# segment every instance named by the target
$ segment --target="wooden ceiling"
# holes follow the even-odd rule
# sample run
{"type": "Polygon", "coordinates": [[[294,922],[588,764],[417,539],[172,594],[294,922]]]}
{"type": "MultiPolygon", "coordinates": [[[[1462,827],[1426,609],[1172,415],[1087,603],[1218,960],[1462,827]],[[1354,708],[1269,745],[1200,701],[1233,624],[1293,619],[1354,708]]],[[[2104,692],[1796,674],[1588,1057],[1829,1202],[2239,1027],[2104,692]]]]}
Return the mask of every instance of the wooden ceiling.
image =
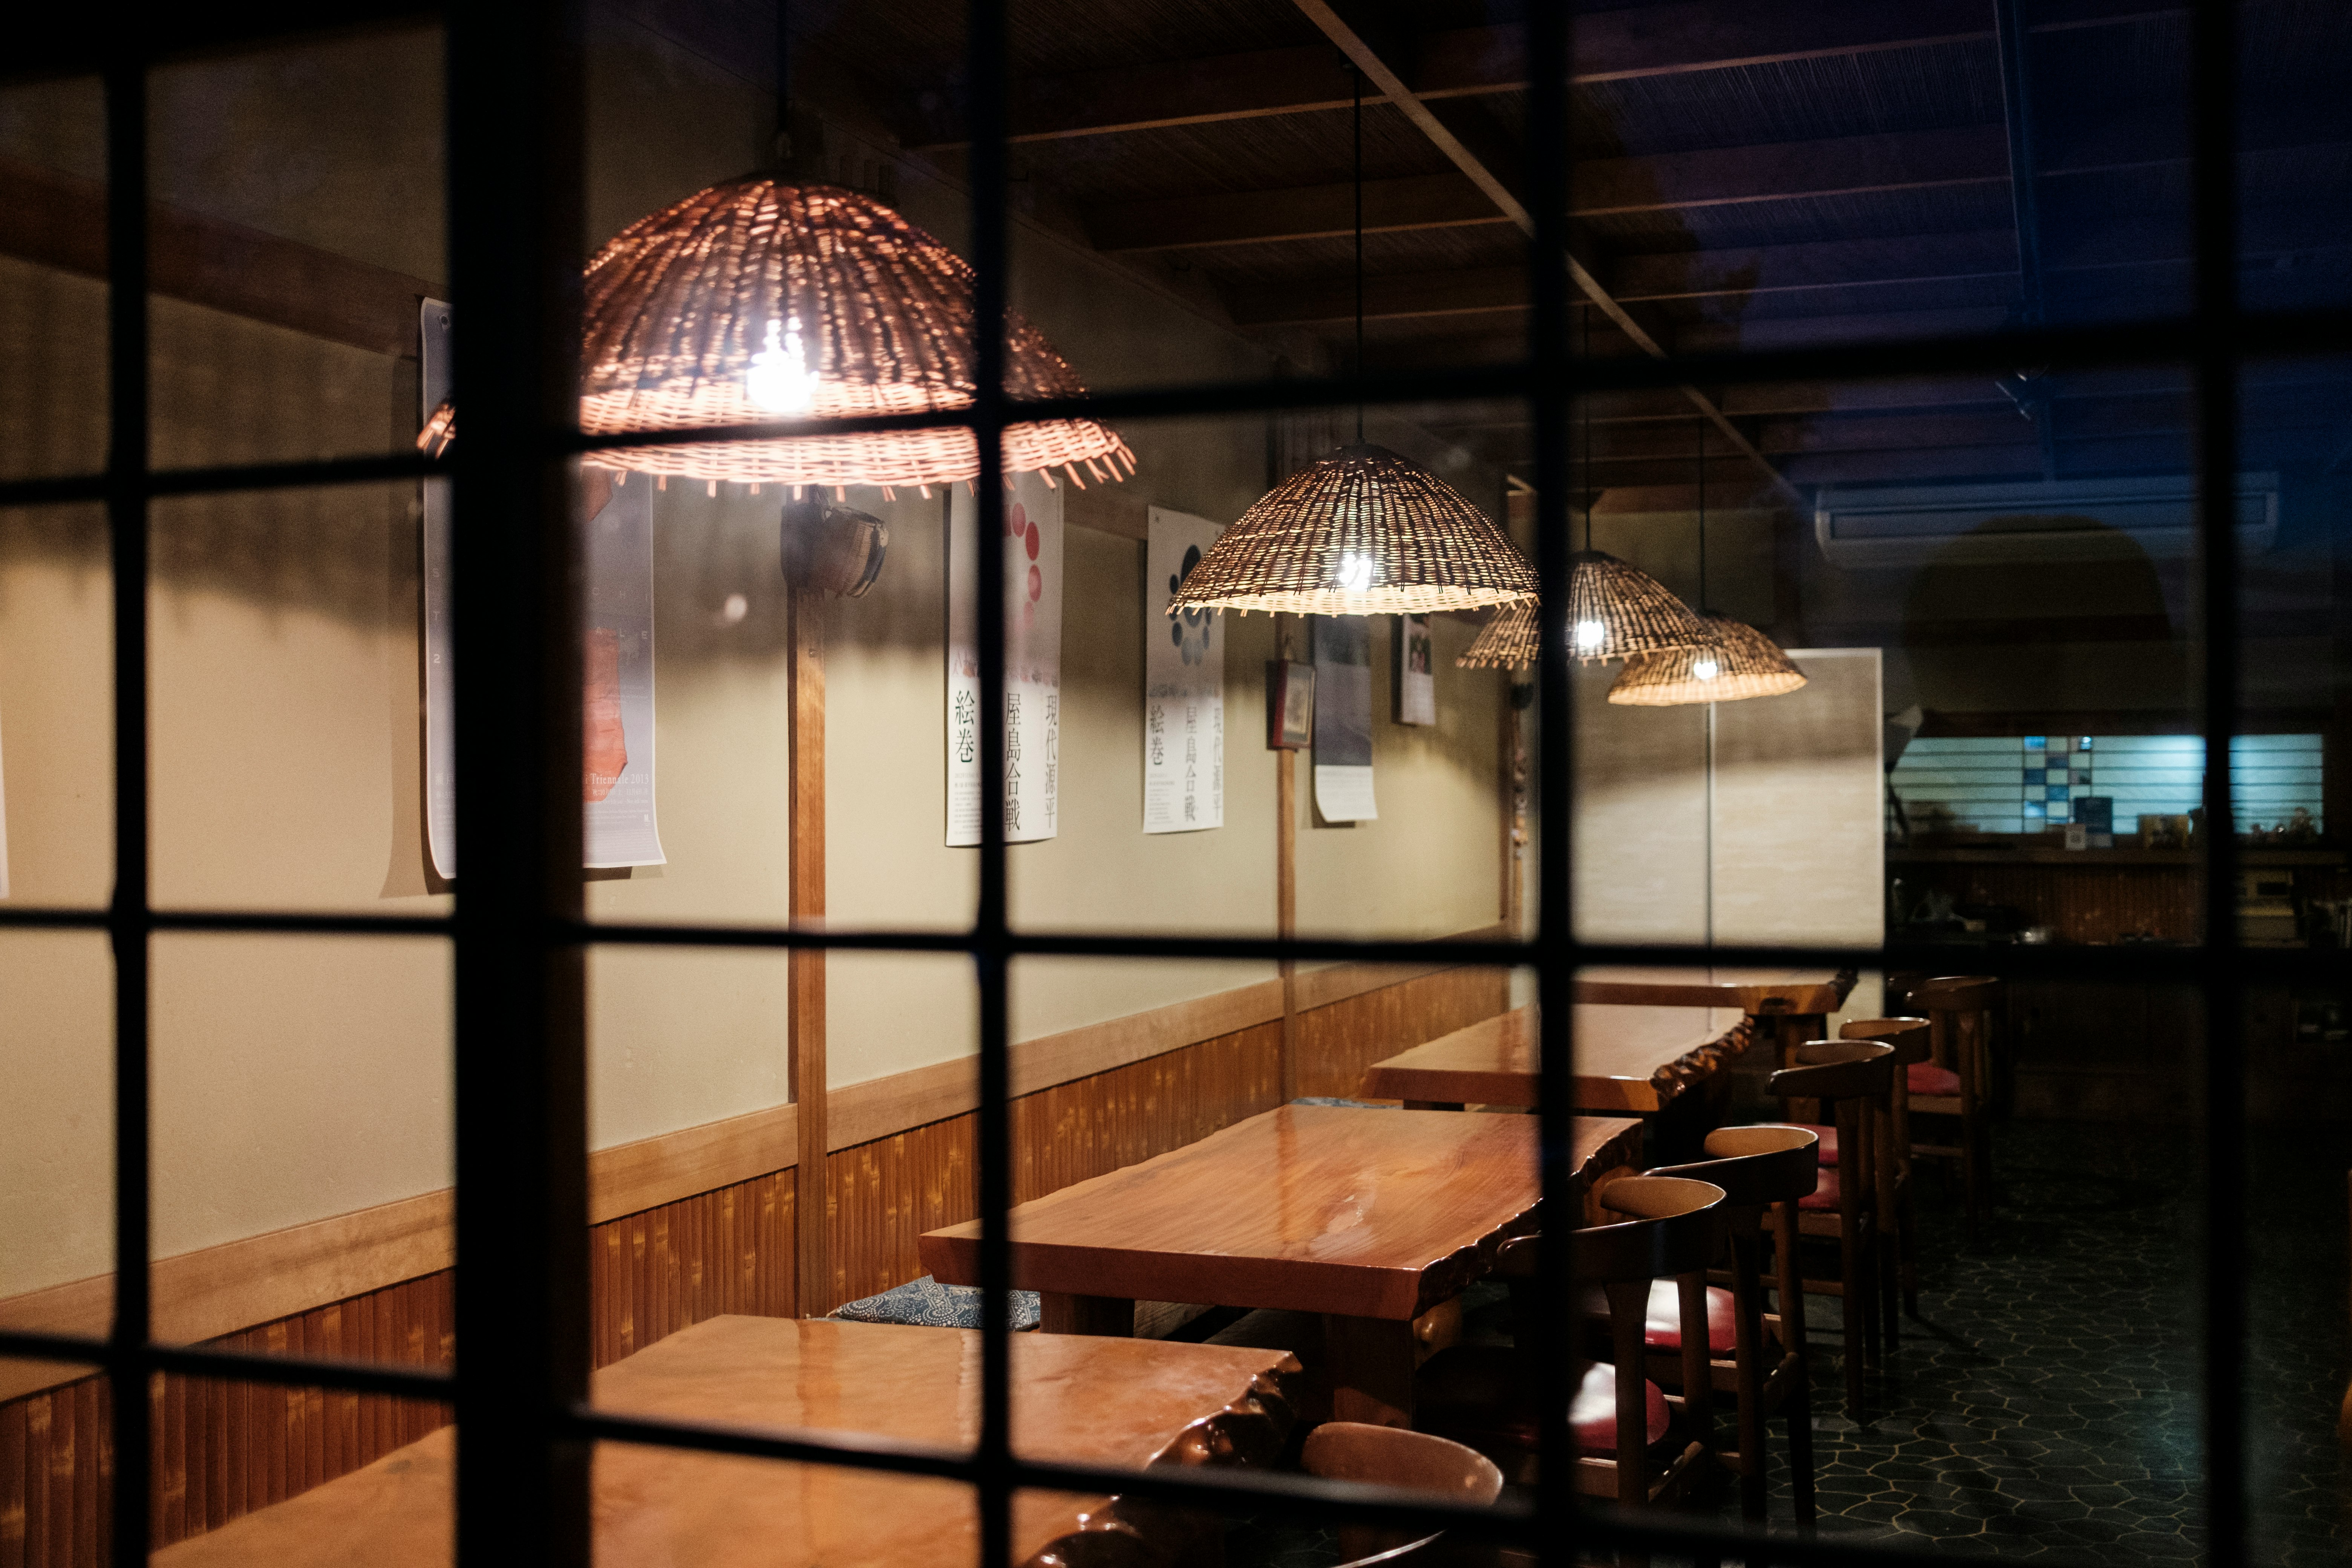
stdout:
{"type": "MultiPolygon", "coordinates": [[[[1700,0],[1625,5],[1586,2],[1576,18],[1571,211],[1582,333],[1597,353],[1889,342],[2033,323],[2114,323],[2178,315],[2189,306],[2188,10],[2156,0],[1700,0]]],[[[1182,287],[1305,368],[1344,368],[1354,350],[1354,93],[1361,77],[1366,336],[1375,369],[1498,363],[1525,352],[1524,163],[1527,73],[1521,7],[1513,0],[1374,5],[1313,0],[1014,0],[1010,110],[1021,198],[1121,264],[1182,287]]],[[[2074,477],[2190,468],[2193,411],[2185,373],[2021,367],[2013,378],[1922,376],[1853,384],[1709,389],[1595,399],[1588,488],[1633,489],[1689,484],[1703,418],[1726,485],[1765,480],[1759,460],[1794,488],[1903,479],[2074,477]]],[[[2252,310],[2339,306],[2352,297],[2352,104],[2337,80],[2352,48],[2352,8],[2336,0],[2246,0],[2241,289],[2252,310]]],[[[814,49],[852,72],[909,152],[962,172],[961,0],[845,0],[828,15],[795,18],[814,49]]],[[[2352,384],[2333,363],[2252,366],[2245,400],[2249,467],[2326,468],[2352,442],[2352,384]]],[[[1532,438],[1512,407],[1428,410],[1423,421],[1524,473],[1532,438]]]]}

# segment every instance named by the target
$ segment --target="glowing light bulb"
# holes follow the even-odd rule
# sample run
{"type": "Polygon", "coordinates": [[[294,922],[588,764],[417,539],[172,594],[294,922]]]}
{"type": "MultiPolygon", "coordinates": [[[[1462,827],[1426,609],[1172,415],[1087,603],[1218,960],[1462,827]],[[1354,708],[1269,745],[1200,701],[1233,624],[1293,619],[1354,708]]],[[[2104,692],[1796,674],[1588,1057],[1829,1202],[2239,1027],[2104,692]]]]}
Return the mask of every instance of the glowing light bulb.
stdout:
{"type": "Polygon", "coordinates": [[[1369,589],[1373,582],[1376,567],[1375,557],[1349,551],[1341,555],[1338,574],[1338,586],[1344,591],[1361,592],[1369,589]]]}
{"type": "Polygon", "coordinates": [[[752,403],[761,409],[782,413],[806,413],[812,407],[815,380],[808,368],[796,314],[782,323],[772,318],[768,321],[765,347],[753,354],[745,377],[746,393],[752,403]]]}
{"type": "Polygon", "coordinates": [[[1574,642],[1580,652],[1588,652],[1600,647],[1606,639],[1606,626],[1599,620],[1583,620],[1577,623],[1574,629],[1574,642]]]}
{"type": "Polygon", "coordinates": [[[1695,679],[1703,681],[1715,679],[1720,672],[1718,663],[1713,658],[1703,657],[1693,662],[1692,674],[1695,679]]]}

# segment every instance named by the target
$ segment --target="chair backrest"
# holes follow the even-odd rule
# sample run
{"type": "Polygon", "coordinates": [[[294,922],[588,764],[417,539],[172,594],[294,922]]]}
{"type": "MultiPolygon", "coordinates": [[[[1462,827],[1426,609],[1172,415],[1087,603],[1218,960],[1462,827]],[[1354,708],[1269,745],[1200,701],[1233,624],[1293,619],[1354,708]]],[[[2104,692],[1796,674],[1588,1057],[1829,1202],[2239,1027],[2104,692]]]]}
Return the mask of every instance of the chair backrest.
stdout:
{"type": "Polygon", "coordinates": [[[1894,1047],[1898,1066],[1907,1066],[1930,1059],[1933,1026],[1927,1017],[1894,1017],[1889,1018],[1850,1020],[1841,1026],[1839,1033],[1841,1039],[1875,1041],[1894,1047]]]}
{"type": "MultiPolygon", "coordinates": [[[[1604,1208],[1637,1216],[1620,1223],[1581,1227],[1570,1231],[1574,1276],[1580,1284],[1594,1284],[1667,1278],[1710,1268],[1719,1237],[1725,1192],[1710,1183],[1671,1176],[1625,1176],[1601,1188],[1596,1197],[1604,1208]]],[[[1538,1278],[1541,1236],[1530,1235],[1507,1239],[1497,1251],[1492,1273],[1505,1279],[1531,1280],[1538,1278]]]]}
{"type": "Polygon", "coordinates": [[[1928,1012],[1987,1012],[1997,1005],[2003,986],[1996,976],[1940,976],[1921,982],[1911,987],[1912,1005],[1928,1012]]]}
{"type": "Polygon", "coordinates": [[[1571,1233],[1573,1267],[1579,1280],[1598,1283],[1665,1278],[1706,1269],[1718,1252],[1725,1191],[1712,1183],[1669,1176],[1645,1175],[1623,1177],[1599,1189],[1598,1201],[1602,1208],[1629,1217],[1620,1223],[1583,1227],[1571,1233]]]}
{"type": "Polygon", "coordinates": [[[1328,1422],[1316,1427],[1306,1440],[1299,1462],[1309,1474],[1324,1479],[1385,1485],[1475,1504],[1490,1503],[1498,1496],[1505,1479],[1491,1460],[1467,1447],[1429,1434],[1354,1422],[1328,1422]]]}
{"type": "Polygon", "coordinates": [[[1774,1071],[1769,1081],[1769,1093],[1781,1098],[1808,1098],[1829,1100],[1883,1096],[1890,1091],[1895,1066],[1895,1047],[1878,1041],[1821,1041],[1807,1042],[1794,1048],[1795,1065],[1774,1071]]]}
{"type": "MultiPolygon", "coordinates": [[[[1766,1124],[1717,1130],[1706,1136],[1704,1147],[1710,1159],[1652,1171],[1649,1176],[1685,1178],[1711,1184],[1724,1190],[1727,1207],[1747,1208],[1798,1200],[1812,1193],[1818,1179],[1817,1134],[1806,1128],[1788,1125],[1766,1124]]],[[[1603,1189],[1602,1203],[1607,1204],[1607,1189],[1603,1189]]]]}

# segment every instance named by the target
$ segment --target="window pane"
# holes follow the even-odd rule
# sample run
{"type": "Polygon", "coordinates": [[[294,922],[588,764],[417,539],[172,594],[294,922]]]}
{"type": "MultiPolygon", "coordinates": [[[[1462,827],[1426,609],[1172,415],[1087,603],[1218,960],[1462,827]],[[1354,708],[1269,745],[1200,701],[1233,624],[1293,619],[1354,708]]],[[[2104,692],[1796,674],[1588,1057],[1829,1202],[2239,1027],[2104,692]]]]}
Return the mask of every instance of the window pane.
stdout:
{"type": "Polygon", "coordinates": [[[0,889],[12,902],[24,907],[94,907],[104,903],[112,884],[112,616],[107,525],[103,510],[93,506],[0,510],[0,786],[8,830],[0,845],[0,889]]]}
{"type": "Polygon", "coordinates": [[[156,69],[150,81],[152,461],[164,468],[413,451],[419,423],[418,312],[421,300],[446,298],[442,170],[442,37],[437,28],[408,26],[207,57],[156,69]]]}
{"type": "Polygon", "coordinates": [[[103,94],[96,78],[12,83],[0,90],[0,175],[15,216],[5,255],[0,255],[0,342],[14,371],[0,386],[0,479],[96,473],[105,463],[107,422],[106,178],[103,94]]]}

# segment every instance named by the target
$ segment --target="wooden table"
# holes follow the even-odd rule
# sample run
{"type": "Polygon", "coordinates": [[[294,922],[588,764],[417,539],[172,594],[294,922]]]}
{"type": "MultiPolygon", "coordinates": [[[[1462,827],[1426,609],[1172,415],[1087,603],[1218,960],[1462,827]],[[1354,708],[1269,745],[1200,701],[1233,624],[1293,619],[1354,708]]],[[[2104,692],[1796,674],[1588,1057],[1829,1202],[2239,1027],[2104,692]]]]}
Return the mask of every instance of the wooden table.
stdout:
{"type": "MultiPolygon", "coordinates": [[[[862,1470],[605,1444],[594,1456],[593,1511],[597,1568],[806,1568],[842,1563],[914,1568],[978,1561],[976,1501],[962,1483],[862,1470]]],[[[614,1412],[746,1426],[856,1432],[943,1445],[973,1443],[979,1427],[979,1334],[961,1330],[724,1316],[688,1328],[593,1375],[594,1403],[614,1412]]],[[[1287,1433],[1299,1373],[1281,1351],[1021,1333],[1013,1340],[1013,1442],[1026,1457],[1122,1466],[1275,1461],[1287,1433]]],[[[159,1568],[408,1568],[450,1562],[454,1427],[446,1427],[347,1476],[153,1555],[159,1568]]],[[[1134,1537],[1103,1531],[1104,1498],[1024,1490],[1014,1497],[1013,1561],[1032,1563],[1088,1521],[1089,1545],[1131,1548],[1134,1537]]]]}
{"type": "Polygon", "coordinates": [[[1772,1022],[1758,1033],[1775,1043],[1775,1065],[1786,1065],[1786,1049],[1825,1034],[1828,1016],[1840,1010],[1856,981],[1856,971],[1765,967],[1713,966],[1706,968],[1598,966],[1580,971],[1574,994],[1579,1003],[1689,1006],[1729,1007],[1772,1022]]]}
{"type": "MultiPolygon", "coordinates": [[[[1576,1072],[1572,1102],[1580,1111],[1658,1112],[1721,1071],[1748,1047],[1753,1029],[1747,1015],[1725,1008],[1579,1005],[1574,1007],[1572,1023],[1576,1072]]],[[[1539,1078],[1536,1010],[1530,1005],[1479,1022],[1375,1064],[1367,1070],[1360,1092],[1367,1098],[1402,1100],[1412,1108],[1458,1110],[1466,1103],[1528,1107],[1538,1104],[1539,1078]]]]}
{"type": "MultiPolygon", "coordinates": [[[[1012,1212],[1013,1282],[1044,1293],[1045,1329],[1058,1332],[1130,1334],[1137,1299],[1302,1310],[1324,1317],[1323,1346],[1337,1418],[1410,1425],[1413,1320],[1484,1274],[1503,1240],[1538,1228],[1538,1123],[1532,1117],[1286,1105],[1224,1129],[1197,1142],[1018,1206],[1012,1212]]],[[[1576,1166],[1585,1177],[1639,1158],[1638,1121],[1578,1118],[1574,1129],[1576,1166]]],[[[921,1263],[941,1280],[969,1284],[978,1280],[979,1225],[972,1223],[929,1232],[919,1239],[921,1263]]]]}

